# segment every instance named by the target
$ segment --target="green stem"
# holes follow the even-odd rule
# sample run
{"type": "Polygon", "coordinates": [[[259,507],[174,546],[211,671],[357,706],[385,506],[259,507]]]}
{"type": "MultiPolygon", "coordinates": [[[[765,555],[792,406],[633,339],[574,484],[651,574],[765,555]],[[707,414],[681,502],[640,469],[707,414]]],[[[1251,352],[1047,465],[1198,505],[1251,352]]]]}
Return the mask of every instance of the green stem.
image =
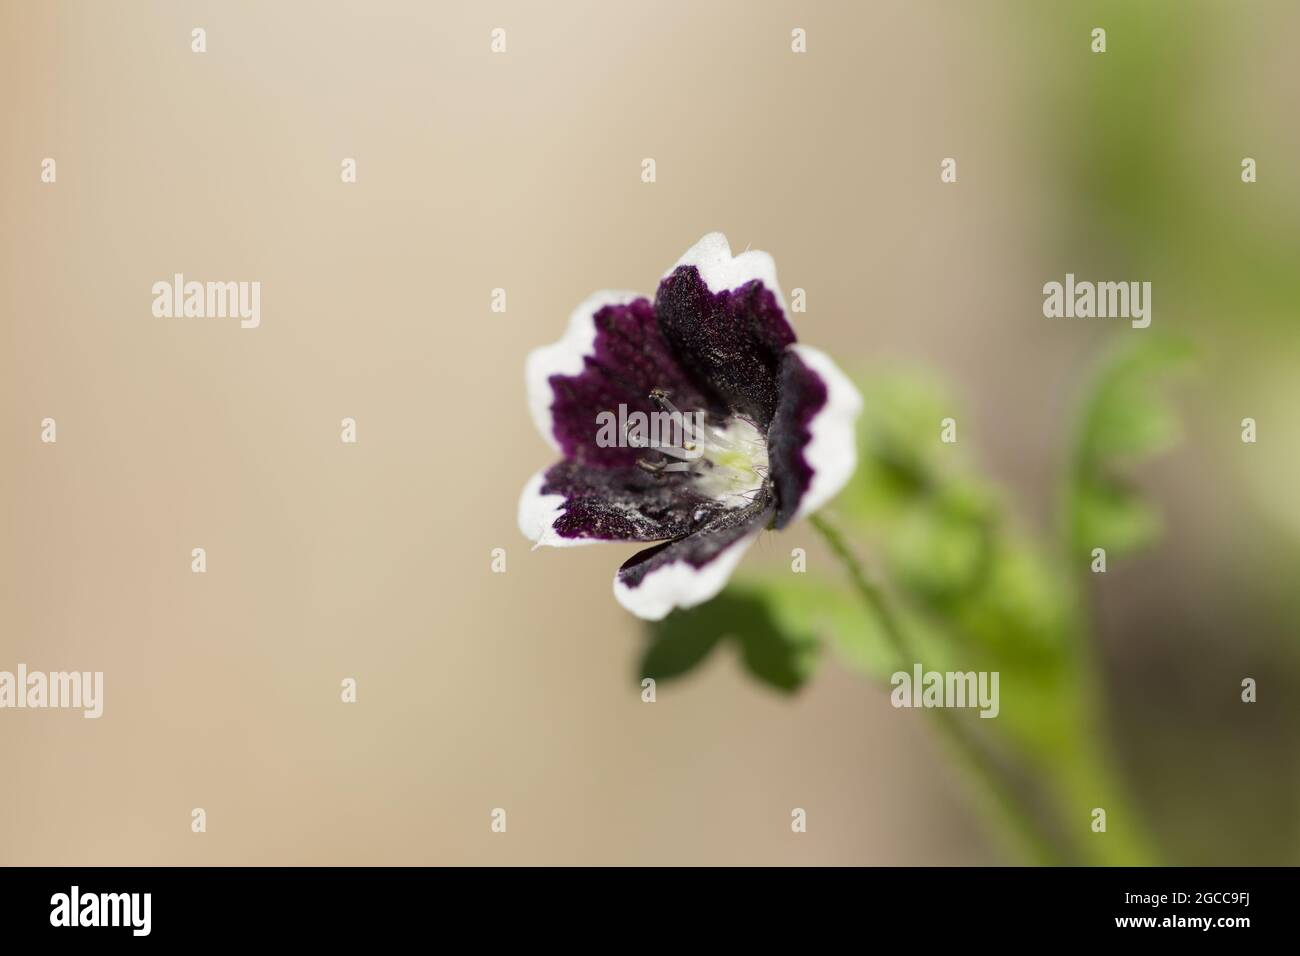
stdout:
{"type": "MultiPolygon", "coordinates": [[[[1053,864],[1062,862],[1053,841],[1039,831],[1033,822],[1033,812],[1021,805],[1016,793],[991,765],[985,752],[949,711],[937,707],[929,710],[953,751],[980,782],[986,797],[997,809],[1009,829],[1019,840],[1026,852],[1040,863],[1053,864]]],[[[846,569],[854,587],[871,614],[878,619],[882,631],[897,656],[902,669],[909,671],[918,658],[883,591],[867,577],[864,569],[841,532],[823,516],[819,514],[811,516],[810,521],[846,569]]]]}

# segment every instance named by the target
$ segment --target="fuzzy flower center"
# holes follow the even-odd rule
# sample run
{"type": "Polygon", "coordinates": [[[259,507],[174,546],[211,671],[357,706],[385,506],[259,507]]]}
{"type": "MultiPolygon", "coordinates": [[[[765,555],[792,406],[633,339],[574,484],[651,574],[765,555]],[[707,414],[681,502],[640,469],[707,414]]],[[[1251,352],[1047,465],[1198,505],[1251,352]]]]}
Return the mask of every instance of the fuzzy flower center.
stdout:
{"type": "Polygon", "coordinates": [[[686,416],[672,402],[664,391],[657,389],[650,396],[657,406],[685,425],[680,434],[680,443],[672,445],[659,444],[652,447],[664,457],[654,461],[641,459],[640,466],[651,472],[688,472],[698,493],[719,502],[729,509],[751,505],[767,483],[770,474],[766,437],[748,420],[737,416],[728,419],[720,426],[710,424],[702,413],[686,416]]]}
{"type": "Polygon", "coordinates": [[[753,503],[755,497],[767,481],[769,463],[766,439],[751,422],[740,418],[731,418],[722,429],[707,428],[708,434],[700,444],[703,453],[699,459],[700,465],[693,472],[697,489],[703,494],[720,501],[730,508],[741,507],[753,503]]]}

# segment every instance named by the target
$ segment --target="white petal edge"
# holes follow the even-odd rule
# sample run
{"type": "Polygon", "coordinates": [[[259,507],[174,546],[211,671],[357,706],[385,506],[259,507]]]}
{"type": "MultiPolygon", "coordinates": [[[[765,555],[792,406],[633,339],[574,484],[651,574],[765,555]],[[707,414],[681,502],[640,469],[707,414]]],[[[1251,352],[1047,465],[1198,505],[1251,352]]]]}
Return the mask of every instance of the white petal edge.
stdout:
{"type": "Polygon", "coordinates": [[[519,500],[517,517],[519,528],[525,537],[534,542],[534,548],[547,546],[554,547],[567,547],[597,543],[597,539],[561,537],[554,529],[554,522],[563,515],[564,495],[541,493],[545,478],[545,469],[533,475],[526,484],[519,500]]]}
{"type": "Polygon", "coordinates": [[[723,233],[715,232],[706,235],[687,251],[663,276],[667,277],[680,266],[692,265],[697,268],[704,283],[714,293],[735,289],[758,278],[775,296],[783,312],[789,318],[784,299],[777,280],[775,263],[771,255],[764,251],[748,250],[733,258],[727,238],[723,233]]]}
{"type": "Polygon", "coordinates": [[[790,346],[807,367],[820,376],[827,388],[827,401],[810,422],[811,439],[803,450],[804,458],[813,470],[811,481],[800,502],[794,520],[815,512],[839,493],[852,476],[857,464],[856,421],[863,408],[863,400],[855,385],[826,354],[815,348],[797,343],[790,346]]]}
{"type": "Polygon", "coordinates": [[[593,354],[596,331],[594,324],[594,314],[607,305],[623,305],[647,296],[629,291],[602,291],[589,296],[572,312],[564,335],[554,343],[534,349],[527,357],[525,364],[525,380],[531,414],[542,437],[555,449],[559,450],[559,444],[554,435],[551,408],[554,398],[549,379],[555,375],[577,376],[584,368],[584,358],[593,354]]]}
{"type": "Polygon", "coordinates": [[[746,551],[761,533],[759,529],[730,545],[704,567],[696,568],[686,561],[676,561],[648,573],[636,587],[628,587],[621,582],[616,574],[613,587],[615,597],[621,605],[639,618],[655,621],[662,619],[675,608],[689,608],[703,603],[713,598],[722,590],[746,551]]]}

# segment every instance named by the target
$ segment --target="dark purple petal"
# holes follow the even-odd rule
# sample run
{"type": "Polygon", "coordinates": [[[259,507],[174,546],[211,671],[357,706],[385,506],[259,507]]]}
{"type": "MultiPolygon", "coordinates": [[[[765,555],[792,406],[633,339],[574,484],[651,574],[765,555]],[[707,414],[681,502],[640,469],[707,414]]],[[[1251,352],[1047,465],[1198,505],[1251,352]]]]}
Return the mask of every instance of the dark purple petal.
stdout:
{"type": "Polygon", "coordinates": [[[658,410],[648,397],[653,389],[664,389],[676,405],[684,410],[707,409],[704,396],[692,383],[661,333],[651,303],[642,298],[625,305],[608,305],[598,310],[593,318],[596,333],[591,354],[584,358],[582,372],[576,376],[552,375],[549,380],[554,395],[551,410],[554,435],[566,457],[581,464],[610,468],[632,467],[643,453],[635,448],[597,446],[598,416],[603,412],[618,413],[620,403],[626,405],[629,414],[636,411],[650,413],[658,410]]]}
{"type": "Polygon", "coordinates": [[[639,552],[621,566],[617,576],[618,582],[626,588],[634,589],[640,586],[648,575],[676,563],[683,563],[695,569],[702,569],[716,559],[729,547],[766,526],[774,513],[771,498],[764,496],[751,505],[741,508],[721,510],[713,514],[709,520],[687,536],[639,552]]]}
{"type": "Polygon", "coordinates": [[[780,377],[780,398],[768,435],[768,450],[770,474],[776,489],[777,502],[775,528],[782,528],[792,520],[805,493],[810,486],[814,472],[803,453],[812,438],[812,421],[827,403],[829,394],[826,382],[792,350],[786,352],[782,361],[780,377]]]}
{"type": "Polygon", "coordinates": [[[562,461],[546,471],[540,494],[564,496],[563,513],[554,520],[553,529],[563,539],[661,541],[688,535],[724,510],[722,506],[695,493],[690,485],[691,479],[684,473],[651,474],[638,467],[622,468],[599,468],[583,466],[571,461],[562,461]]]}
{"type": "Polygon", "coordinates": [[[777,406],[781,356],[796,338],[774,293],[756,279],[737,288],[714,293],[704,283],[696,266],[680,266],[661,281],[654,306],[663,334],[699,386],[714,393],[734,409],[750,418],[763,431],[771,422],[777,406]]]}

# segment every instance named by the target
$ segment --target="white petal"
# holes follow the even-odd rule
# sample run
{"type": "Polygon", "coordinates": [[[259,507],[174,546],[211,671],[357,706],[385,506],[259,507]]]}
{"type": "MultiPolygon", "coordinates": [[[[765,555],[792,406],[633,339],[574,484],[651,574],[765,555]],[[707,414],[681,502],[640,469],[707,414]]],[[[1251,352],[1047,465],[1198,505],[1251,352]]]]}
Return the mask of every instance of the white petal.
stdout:
{"type": "Polygon", "coordinates": [[[785,303],[777,281],[775,263],[770,254],[756,250],[748,250],[733,258],[726,236],[718,231],[703,237],[665,273],[665,277],[682,265],[696,266],[705,285],[714,293],[738,288],[755,279],[760,280],[775,296],[783,311],[786,312],[785,303]]]}
{"type": "Polygon", "coordinates": [[[518,524],[522,533],[538,547],[546,546],[565,547],[596,543],[596,539],[561,537],[554,529],[554,523],[563,513],[564,496],[556,494],[542,494],[545,470],[538,472],[529,479],[520,497],[518,505],[518,524]]]}
{"type": "Polygon", "coordinates": [[[626,291],[602,291],[589,296],[572,313],[566,330],[562,338],[556,342],[533,350],[526,359],[525,376],[530,408],[535,424],[545,440],[558,450],[559,445],[554,436],[551,409],[554,397],[549,380],[554,375],[577,376],[584,368],[584,358],[593,354],[596,335],[593,315],[605,306],[627,304],[637,299],[646,298],[642,294],[626,291]]]}
{"type": "Polygon", "coordinates": [[[821,377],[827,388],[827,402],[814,417],[809,426],[811,438],[803,450],[804,457],[813,470],[811,481],[800,502],[794,519],[811,514],[839,493],[852,475],[857,463],[855,422],[863,407],[863,400],[856,387],[825,353],[806,345],[796,344],[789,346],[809,368],[821,377]]]}
{"type": "Polygon", "coordinates": [[[634,587],[626,587],[615,574],[614,593],[619,603],[638,617],[648,620],[660,620],[675,608],[689,608],[710,600],[722,590],[745,552],[761,532],[760,528],[729,546],[701,568],[696,568],[686,561],[679,560],[650,572],[634,587]]]}

